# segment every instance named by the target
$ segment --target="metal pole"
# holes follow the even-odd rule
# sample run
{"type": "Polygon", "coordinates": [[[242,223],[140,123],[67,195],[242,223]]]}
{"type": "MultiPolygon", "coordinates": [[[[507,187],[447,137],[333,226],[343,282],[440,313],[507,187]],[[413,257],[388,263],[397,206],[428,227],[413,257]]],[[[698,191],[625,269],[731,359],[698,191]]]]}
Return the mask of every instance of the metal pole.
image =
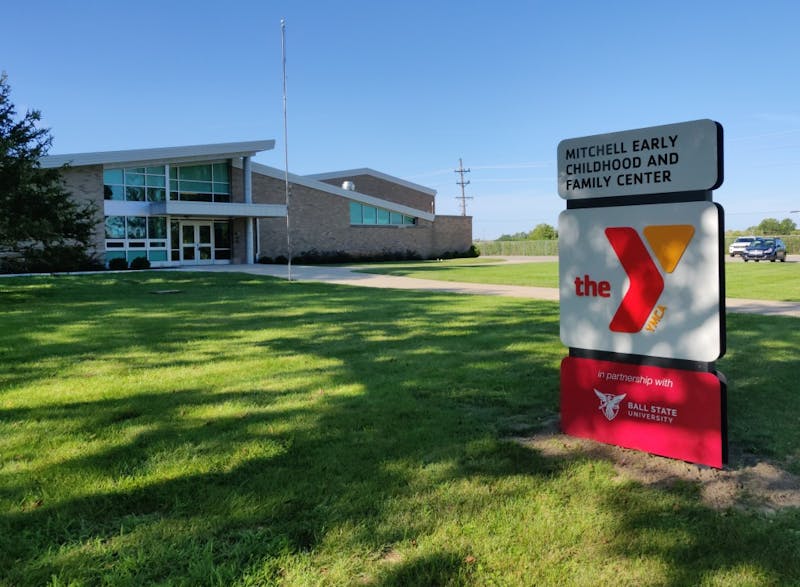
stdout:
{"type": "Polygon", "coordinates": [[[287,277],[288,281],[292,281],[292,256],[290,232],[290,216],[289,212],[290,198],[288,155],[288,129],[287,106],[286,62],[285,23],[285,19],[281,19],[282,66],[283,72],[283,107],[284,129],[285,188],[287,247],[287,256],[288,260],[287,271],[287,277]]]}

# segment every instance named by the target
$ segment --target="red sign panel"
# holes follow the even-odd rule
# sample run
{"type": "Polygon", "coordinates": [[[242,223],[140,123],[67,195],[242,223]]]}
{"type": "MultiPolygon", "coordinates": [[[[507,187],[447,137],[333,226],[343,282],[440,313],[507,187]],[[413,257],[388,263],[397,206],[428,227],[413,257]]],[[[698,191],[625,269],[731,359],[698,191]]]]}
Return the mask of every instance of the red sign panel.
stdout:
{"type": "Polygon", "coordinates": [[[563,433],[682,460],[722,468],[726,455],[726,419],[724,415],[724,383],[713,373],[568,357],[561,364],[561,425],[563,433]]]}

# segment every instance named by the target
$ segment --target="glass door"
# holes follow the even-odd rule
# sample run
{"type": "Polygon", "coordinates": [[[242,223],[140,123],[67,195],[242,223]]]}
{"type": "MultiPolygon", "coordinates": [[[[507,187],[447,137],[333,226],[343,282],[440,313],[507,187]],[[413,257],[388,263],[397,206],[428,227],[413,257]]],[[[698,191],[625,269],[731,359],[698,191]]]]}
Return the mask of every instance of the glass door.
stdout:
{"type": "Polygon", "coordinates": [[[210,264],[214,262],[213,251],[213,222],[182,222],[180,231],[181,245],[181,262],[185,264],[210,264]]]}

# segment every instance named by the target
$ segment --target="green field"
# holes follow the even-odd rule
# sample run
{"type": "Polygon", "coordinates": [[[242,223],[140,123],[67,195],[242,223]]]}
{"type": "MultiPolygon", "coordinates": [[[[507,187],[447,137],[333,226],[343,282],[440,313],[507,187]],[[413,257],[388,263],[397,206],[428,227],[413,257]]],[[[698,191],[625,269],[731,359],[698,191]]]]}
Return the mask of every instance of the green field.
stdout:
{"type": "MultiPolygon", "coordinates": [[[[236,274],[142,273],[0,280],[0,584],[7,585],[654,585],[800,585],[800,511],[796,508],[766,510],[756,505],[715,509],[705,506],[695,481],[650,486],[621,477],[610,461],[584,454],[554,458],[513,440],[551,426],[558,412],[559,363],[566,351],[558,341],[558,304],[542,301],[387,290],[300,283],[236,274]]],[[[800,474],[800,396],[796,392],[800,322],[792,318],[731,315],[728,321],[728,355],[719,365],[729,378],[729,417],[733,467],[763,459],[800,474]]]]}
{"type": "MultiPolygon", "coordinates": [[[[359,270],[364,272],[416,278],[460,282],[545,287],[558,287],[558,262],[547,262],[492,264],[496,258],[484,258],[484,265],[463,266],[454,264],[450,261],[438,262],[432,261],[400,264],[389,266],[372,266],[359,270]]],[[[736,298],[800,302],[800,263],[755,263],[733,262],[725,264],[726,278],[726,297],[736,298]]]]}

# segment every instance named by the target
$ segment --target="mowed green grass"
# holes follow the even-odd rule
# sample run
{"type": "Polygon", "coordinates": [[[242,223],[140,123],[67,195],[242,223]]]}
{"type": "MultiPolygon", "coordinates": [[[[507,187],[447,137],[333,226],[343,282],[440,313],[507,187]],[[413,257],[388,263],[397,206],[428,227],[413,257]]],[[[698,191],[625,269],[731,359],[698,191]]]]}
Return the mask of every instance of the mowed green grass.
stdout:
{"type": "MultiPolygon", "coordinates": [[[[698,485],[647,486],[619,477],[611,463],[587,455],[548,457],[511,439],[535,433],[558,416],[559,363],[566,351],[558,340],[558,306],[551,302],[302,284],[242,275],[143,272],[78,277],[3,279],[0,291],[0,584],[17,585],[271,585],[790,585],[800,583],[800,513],[796,510],[710,509],[702,504],[698,485]]],[[[730,316],[728,356],[719,366],[729,377],[729,418],[732,451],[800,472],[800,397],[796,392],[800,324],[793,318],[730,316]]]]}
{"type": "MultiPolygon", "coordinates": [[[[453,264],[449,261],[437,262],[433,261],[410,263],[388,267],[370,267],[363,272],[418,278],[460,282],[545,287],[558,287],[558,262],[549,262],[490,264],[491,258],[487,258],[484,265],[462,266],[453,264]]],[[[754,263],[732,262],[725,265],[727,297],[779,301],[800,301],[800,263],[754,263]]]]}

